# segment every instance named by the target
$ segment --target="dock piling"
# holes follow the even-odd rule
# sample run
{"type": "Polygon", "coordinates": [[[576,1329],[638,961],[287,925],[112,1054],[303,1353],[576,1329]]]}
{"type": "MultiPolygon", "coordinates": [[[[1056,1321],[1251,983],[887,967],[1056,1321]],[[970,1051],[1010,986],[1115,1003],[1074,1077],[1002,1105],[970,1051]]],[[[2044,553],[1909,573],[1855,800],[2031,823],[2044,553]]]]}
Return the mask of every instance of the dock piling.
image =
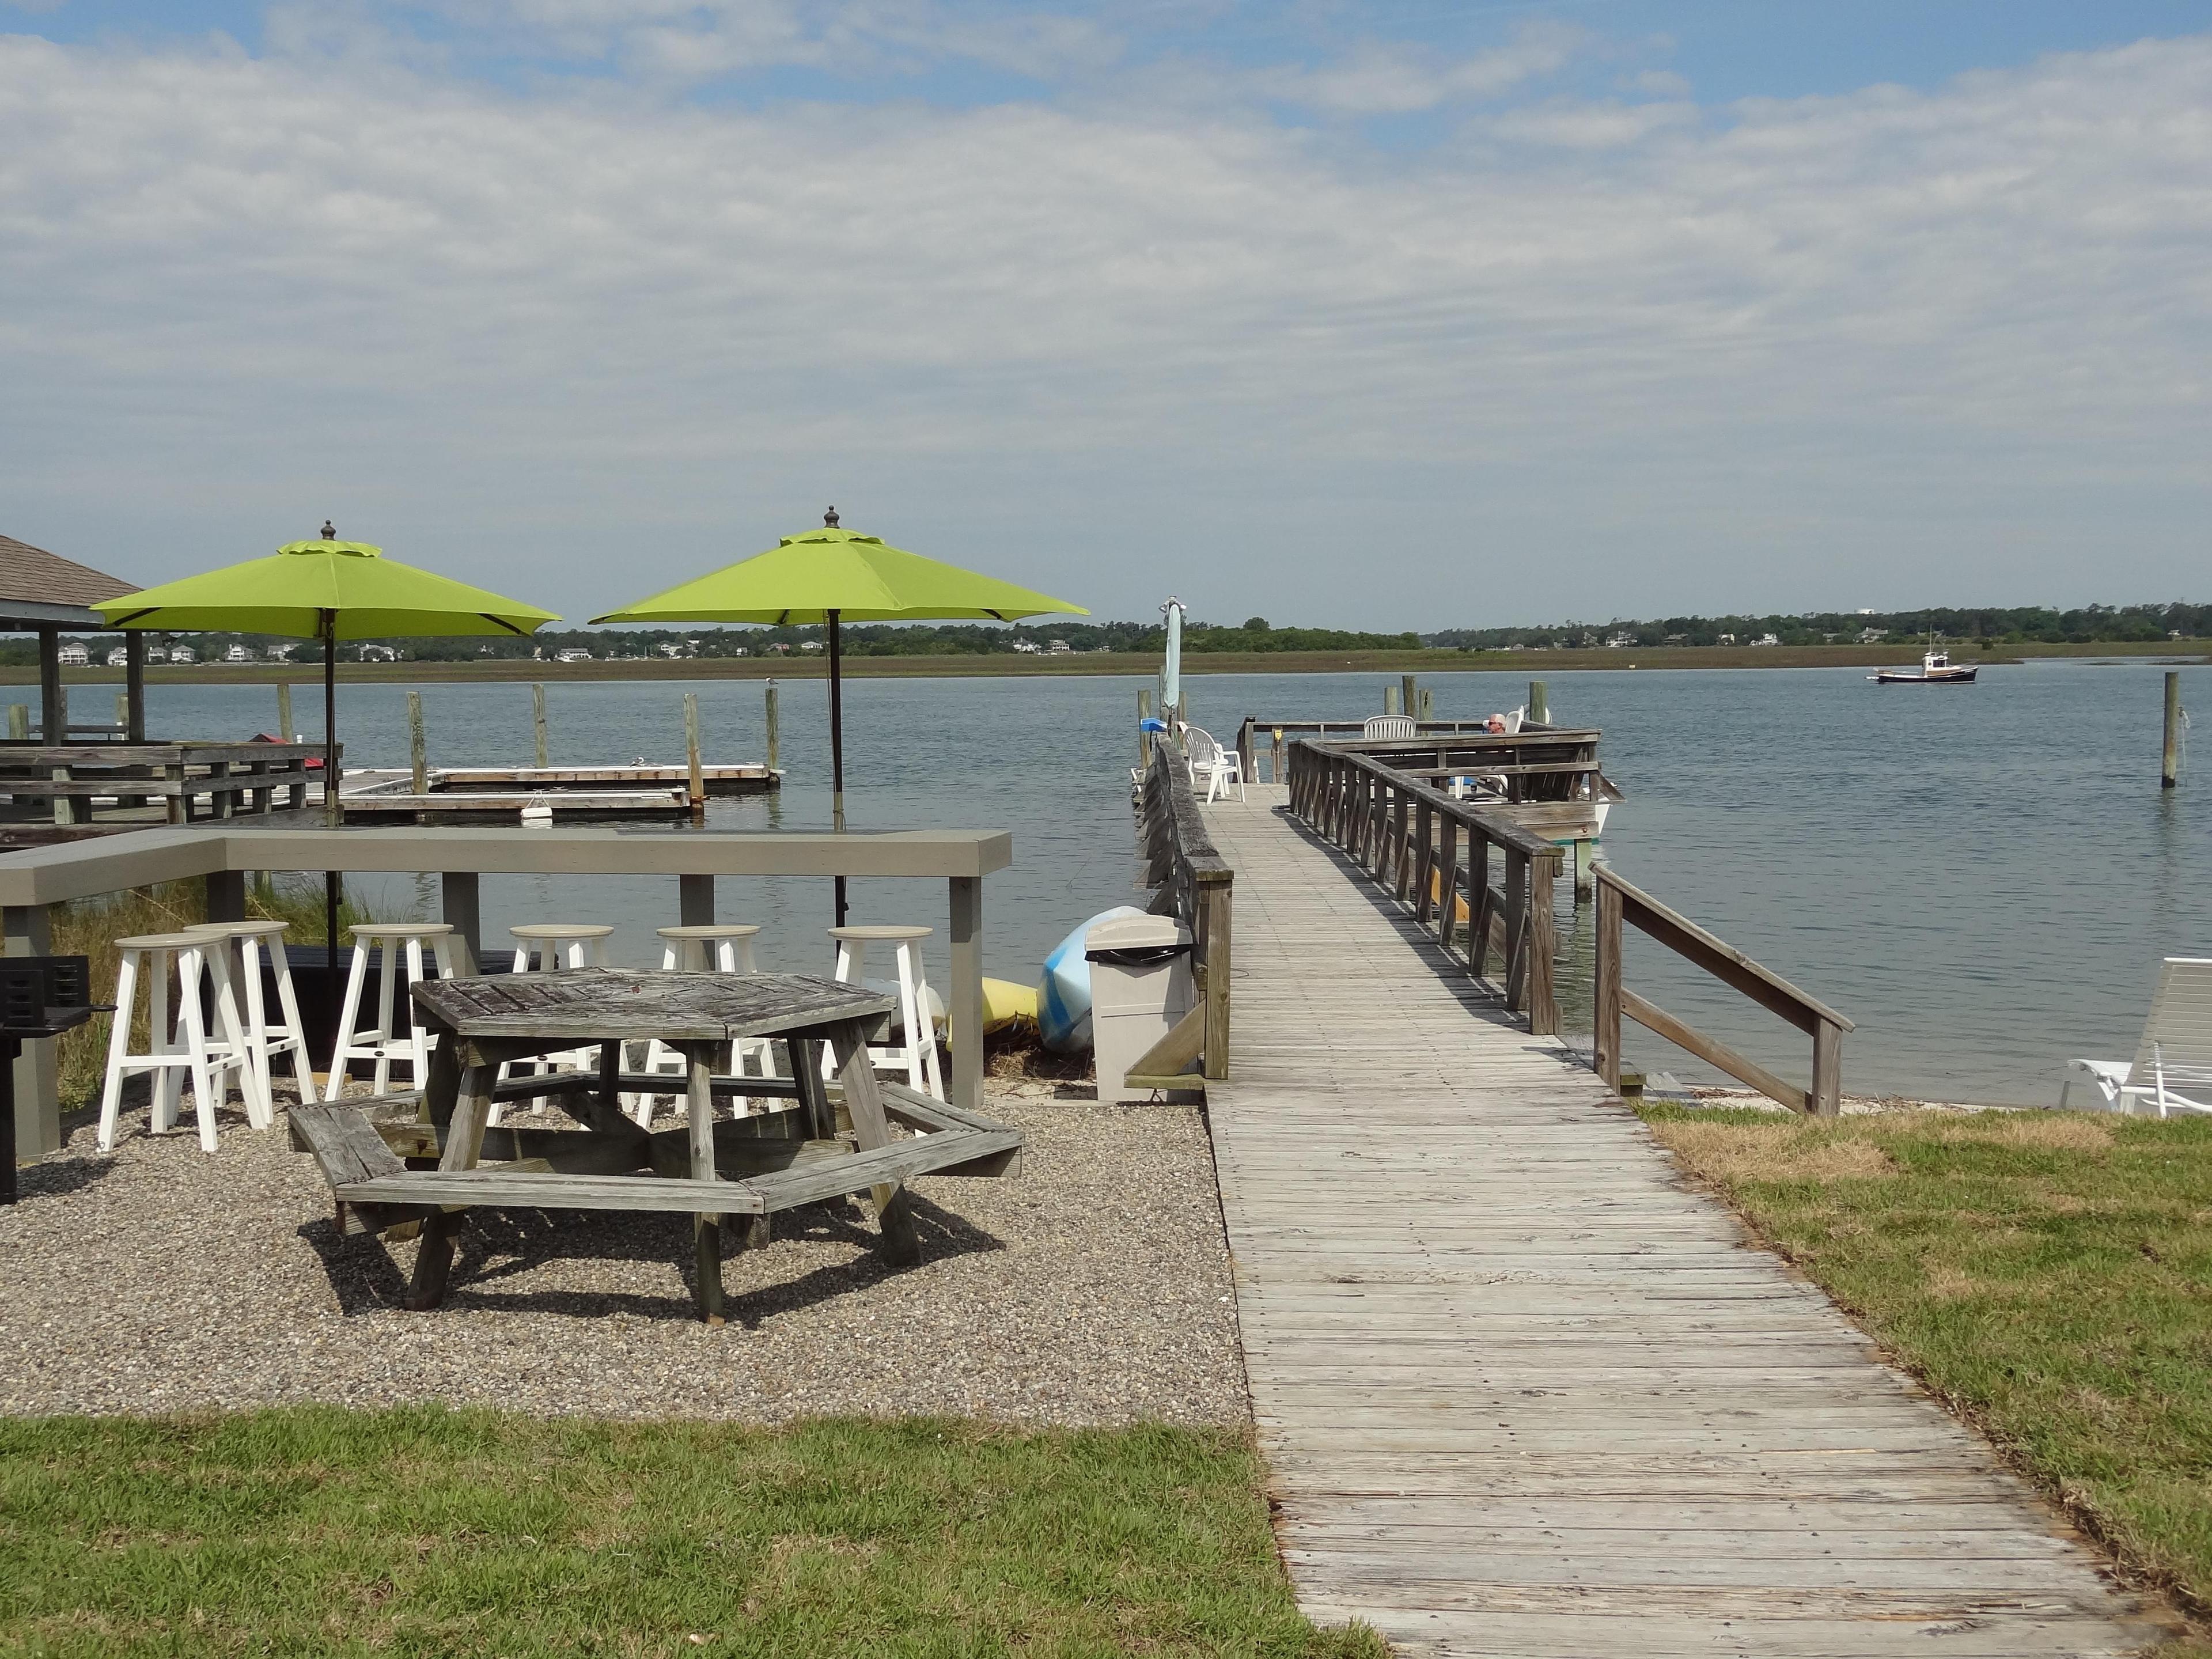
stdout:
{"type": "Polygon", "coordinates": [[[2179,694],[2179,675],[2178,671],[2167,671],[2165,676],[2163,744],[2161,774],[2161,788],[2171,789],[2178,786],[2181,721],[2183,718],[2179,694]]]}
{"type": "Polygon", "coordinates": [[[1524,717],[1527,721],[1540,725],[1548,725],[1547,687],[1545,681],[1533,680],[1529,683],[1524,717]]]}
{"type": "Polygon", "coordinates": [[[410,690],[407,693],[407,700],[413,791],[418,797],[428,792],[425,727],[420,692],[410,690]]]}
{"type": "Polygon", "coordinates": [[[293,724],[290,681],[279,678],[276,685],[278,727],[277,736],[280,742],[290,743],[295,740],[296,731],[293,724]]]}
{"type": "Polygon", "coordinates": [[[766,683],[764,703],[766,764],[772,774],[779,769],[778,696],[776,681],[771,677],[766,683]]]}
{"type": "Polygon", "coordinates": [[[25,704],[11,704],[9,708],[9,738],[15,741],[28,741],[30,735],[29,707],[25,704]]]}
{"type": "Polygon", "coordinates": [[[1431,722],[1434,717],[1433,692],[1431,688],[1422,687],[1419,689],[1418,703],[1419,707],[1418,718],[1423,723],[1431,722]]]}
{"type": "Polygon", "coordinates": [[[684,698],[684,708],[690,800],[695,814],[703,811],[706,795],[701,757],[698,700],[696,692],[686,692],[684,698]]]}
{"type": "Polygon", "coordinates": [[[532,687],[535,747],[535,765],[544,769],[548,764],[546,709],[544,687],[542,684],[534,684],[532,687]]]}
{"type": "Polygon", "coordinates": [[[1152,716],[1152,692],[1148,690],[1140,690],[1136,693],[1139,718],[1139,755],[1140,769],[1149,769],[1152,744],[1151,733],[1146,730],[1144,723],[1152,716]]]}
{"type": "Polygon", "coordinates": [[[1385,684],[1382,711],[1385,715],[1396,715],[1401,712],[1400,701],[1400,688],[1385,684]]]}
{"type": "Polygon", "coordinates": [[[1402,714],[1407,716],[1416,716],[1419,705],[1418,676],[1409,673],[1401,676],[1400,708],[1402,714]]]}

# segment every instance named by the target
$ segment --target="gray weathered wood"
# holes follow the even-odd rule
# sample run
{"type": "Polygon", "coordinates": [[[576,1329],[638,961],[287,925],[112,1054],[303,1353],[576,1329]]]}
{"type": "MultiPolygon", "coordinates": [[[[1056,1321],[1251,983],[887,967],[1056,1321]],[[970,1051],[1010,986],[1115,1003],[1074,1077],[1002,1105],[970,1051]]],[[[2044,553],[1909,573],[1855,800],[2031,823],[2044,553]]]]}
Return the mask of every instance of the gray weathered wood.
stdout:
{"type": "Polygon", "coordinates": [[[414,986],[415,1000],[427,1026],[436,1031],[523,1042],[542,1039],[567,1048],[598,1041],[656,1037],[672,1044],[823,1032],[842,1022],[885,1014],[896,1006],[895,998],[811,975],[763,974],[738,976],[586,968],[551,975],[505,975],[422,981],[414,986]]]}
{"type": "MultiPolygon", "coordinates": [[[[1818,1656],[2118,1656],[2154,1639],[2133,1599],[2100,1579],[2094,1559],[1976,1437],[1875,1353],[1826,1299],[1749,1242],[1726,1211],[1686,1187],[1640,1123],[1553,1039],[1534,1036],[1449,963],[1434,929],[1359,873],[1358,860],[1284,818],[1285,791],[1259,787],[1203,810],[1212,845],[1236,869],[1240,933],[1267,945],[1239,958],[1230,1078],[1208,1085],[1209,1122],[1235,1273],[1238,1325],[1278,1534],[1302,1609],[1320,1620],[1364,1620],[1407,1655],[1818,1656]]],[[[1324,823],[1329,798],[1294,754],[1293,770],[1324,823]]]]}

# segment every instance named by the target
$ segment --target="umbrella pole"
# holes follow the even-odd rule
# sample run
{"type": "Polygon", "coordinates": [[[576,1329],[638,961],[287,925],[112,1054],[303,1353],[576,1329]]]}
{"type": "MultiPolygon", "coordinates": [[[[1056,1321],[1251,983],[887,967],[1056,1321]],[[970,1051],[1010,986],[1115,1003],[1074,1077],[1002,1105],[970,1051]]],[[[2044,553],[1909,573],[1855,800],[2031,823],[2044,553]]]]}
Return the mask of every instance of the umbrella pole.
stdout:
{"type": "MultiPolygon", "coordinates": [[[[335,611],[325,611],[320,618],[324,650],[325,710],[325,786],[326,823],[334,827],[342,823],[335,727],[335,611]]],[[[338,979],[338,925],[342,879],[339,871],[325,870],[325,914],[326,931],[325,992],[328,1022],[332,1034],[332,1054],[336,1054],[342,1035],[337,1030],[341,1017],[341,994],[338,979]]]]}
{"type": "MultiPolygon", "coordinates": [[[[842,699],[840,612],[835,609],[827,611],[830,684],[830,708],[833,769],[833,831],[842,834],[845,829],[842,741],[842,699]]],[[[835,879],[835,903],[836,926],[847,926],[848,908],[847,878],[840,873],[835,879]]]]}

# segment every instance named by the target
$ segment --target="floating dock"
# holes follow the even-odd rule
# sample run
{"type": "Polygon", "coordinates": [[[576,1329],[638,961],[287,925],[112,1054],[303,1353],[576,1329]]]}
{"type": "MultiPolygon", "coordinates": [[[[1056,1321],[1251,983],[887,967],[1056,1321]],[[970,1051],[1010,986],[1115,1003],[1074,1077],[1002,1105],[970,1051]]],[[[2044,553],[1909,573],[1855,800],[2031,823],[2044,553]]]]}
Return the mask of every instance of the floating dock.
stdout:
{"type": "MultiPolygon", "coordinates": [[[[412,769],[364,769],[343,773],[340,787],[343,815],[350,821],[465,819],[476,822],[521,821],[547,810],[558,820],[638,819],[681,821],[695,813],[688,766],[642,763],[605,767],[452,767],[427,769],[421,790],[412,769]]],[[[769,793],[780,787],[782,774],[762,763],[702,764],[699,773],[704,798],[769,793]]]]}

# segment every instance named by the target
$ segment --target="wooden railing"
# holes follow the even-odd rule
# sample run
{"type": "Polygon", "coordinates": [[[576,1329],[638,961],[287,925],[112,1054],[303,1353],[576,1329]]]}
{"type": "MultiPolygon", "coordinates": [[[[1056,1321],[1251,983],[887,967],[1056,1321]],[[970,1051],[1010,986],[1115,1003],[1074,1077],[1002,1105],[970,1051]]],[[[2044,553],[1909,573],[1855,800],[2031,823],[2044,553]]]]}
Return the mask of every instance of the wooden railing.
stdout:
{"type": "Polygon", "coordinates": [[[1852,1022],[1601,866],[1597,871],[1594,1028],[1596,1070],[1617,1091],[1621,1080],[1621,1021],[1625,1016],[1787,1107],[1815,1116],[1835,1117],[1841,1108],[1841,1036],[1855,1028],[1852,1022]],[[1621,965],[1622,923],[1632,925],[1670,950],[1811,1036],[1812,1088],[1802,1091],[1717,1040],[1690,1026],[1623,985],[1621,965]]]}
{"type": "Polygon", "coordinates": [[[96,798],[131,805],[161,800],[170,823],[187,823],[203,816],[219,819],[307,805],[310,760],[319,762],[324,751],[320,744],[187,742],[143,744],[100,742],[61,746],[11,742],[0,743],[0,789],[18,802],[52,802],[57,823],[84,823],[96,798]]]}
{"type": "Polygon", "coordinates": [[[1409,747],[1302,739],[1289,745],[1290,811],[1370,872],[1475,979],[1502,991],[1510,1007],[1526,1015],[1532,1035],[1556,1035],[1560,1022],[1555,992],[1553,884],[1561,866],[1561,848],[1472,802],[1462,801],[1361,749],[1409,747]],[[1494,952],[1503,977],[1493,984],[1487,970],[1494,952]]]}
{"type": "MultiPolygon", "coordinates": [[[[1261,780],[1260,757],[1264,750],[1268,760],[1264,781],[1279,784],[1285,781],[1288,744],[1302,738],[1359,743],[1364,736],[1364,720],[1329,721],[1271,719],[1248,715],[1240,725],[1235,743],[1243,775],[1249,781],[1261,780]]],[[[1569,744],[1567,752],[1595,769],[1596,746],[1601,733],[1595,730],[1553,728],[1537,723],[1525,723],[1519,732],[1510,734],[1490,733],[1483,719],[1460,720],[1417,720],[1419,741],[1443,740],[1453,744],[1495,743],[1507,751],[1524,744],[1569,744]]]]}
{"type": "Polygon", "coordinates": [[[1227,1079],[1230,1036],[1233,869],[1214,849],[1190,786],[1188,760],[1177,740],[1164,735],[1154,743],[1145,775],[1139,810],[1139,842],[1146,868],[1141,884],[1158,890],[1150,908],[1156,914],[1174,915],[1190,929],[1194,941],[1194,975],[1199,1000],[1189,1013],[1129,1070],[1127,1080],[1133,1085],[1161,1087],[1189,1086],[1185,1070],[1195,1059],[1206,1079],[1227,1079]]]}

